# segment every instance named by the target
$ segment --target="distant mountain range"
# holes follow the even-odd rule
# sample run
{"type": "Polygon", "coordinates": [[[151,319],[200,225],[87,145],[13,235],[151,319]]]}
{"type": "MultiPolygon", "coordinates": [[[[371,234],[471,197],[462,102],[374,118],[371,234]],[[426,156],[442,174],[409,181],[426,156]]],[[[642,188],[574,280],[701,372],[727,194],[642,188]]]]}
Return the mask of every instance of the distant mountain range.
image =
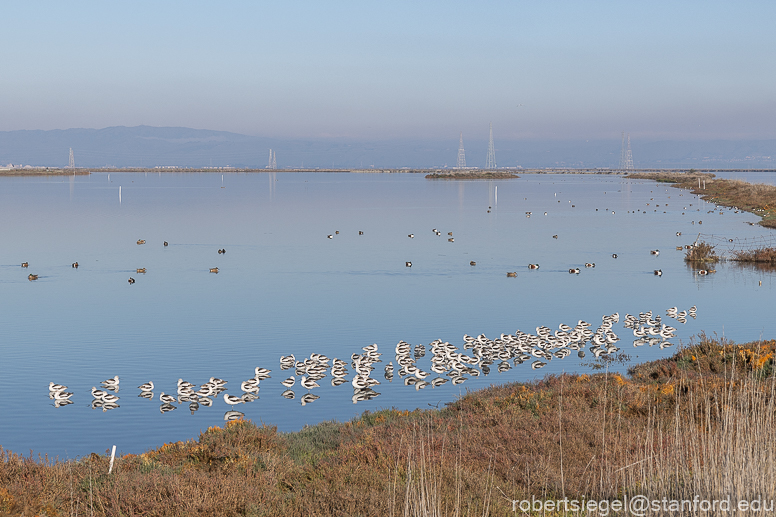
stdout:
{"type": "MultiPolygon", "coordinates": [[[[76,167],[150,167],[163,166],[264,168],[268,163],[269,149],[275,151],[278,168],[413,168],[452,167],[457,163],[458,137],[453,134],[449,140],[409,140],[361,141],[340,139],[294,140],[257,137],[228,132],[174,127],[120,126],[101,129],[25,130],[0,132],[0,165],[13,164],[58,167],[68,166],[69,148],[73,149],[76,167]]],[[[632,139],[633,160],[636,168],[776,168],[776,140],[646,141],[632,139]]],[[[621,139],[580,141],[500,141],[496,138],[496,156],[499,167],[544,167],[617,168],[620,162],[621,139]]],[[[487,140],[465,140],[467,166],[484,167],[487,150],[487,140]]]]}

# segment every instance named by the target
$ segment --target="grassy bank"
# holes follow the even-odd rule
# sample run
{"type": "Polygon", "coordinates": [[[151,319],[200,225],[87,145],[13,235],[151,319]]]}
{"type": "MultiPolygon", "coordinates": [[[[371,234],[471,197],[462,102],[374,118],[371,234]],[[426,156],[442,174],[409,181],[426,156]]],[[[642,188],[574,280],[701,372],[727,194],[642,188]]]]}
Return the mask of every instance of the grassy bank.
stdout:
{"type": "Polygon", "coordinates": [[[693,182],[697,183],[698,179],[705,180],[712,180],[716,176],[712,173],[701,173],[691,169],[690,171],[684,172],[654,172],[632,173],[626,175],[627,178],[636,179],[642,179],[651,180],[662,183],[684,183],[693,182]]]}
{"type": "Polygon", "coordinates": [[[776,266],[776,248],[759,248],[761,249],[743,250],[734,252],[733,260],[739,262],[772,265],[776,266]]]}
{"type": "Polygon", "coordinates": [[[429,173],[424,178],[429,179],[456,180],[467,179],[504,179],[517,178],[520,176],[516,173],[511,171],[482,170],[447,170],[429,173]]]}
{"type": "Polygon", "coordinates": [[[687,189],[698,195],[703,199],[722,206],[733,207],[752,213],[761,217],[760,225],[770,228],[776,228],[776,186],[765,184],[754,184],[739,180],[714,179],[699,173],[645,173],[643,174],[632,174],[627,177],[638,179],[650,179],[672,183],[675,187],[687,189]],[[699,177],[701,181],[701,186],[697,185],[699,177]]]}
{"type": "Polygon", "coordinates": [[[666,359],[634,366],[627,375],[611,374],[549,376],[535,383],[511,383],[469,393],[443,409],[410,412],[385,409],[344,423],[325,422],[288,435],[244,420],[209,429],[193,440],[166,444],[143,454],[118,457],[112,474],[108,475],[109,457],[101,453],[66,463],[4,452],[0,468],[0,515],[361,515],[512,515],[512,501],[527,498],[618,498],[635,492],[664,497],[722,494],[776,496],[774,464],[774,340],[738,345],[701,335],[697,342],[666,359]]]}

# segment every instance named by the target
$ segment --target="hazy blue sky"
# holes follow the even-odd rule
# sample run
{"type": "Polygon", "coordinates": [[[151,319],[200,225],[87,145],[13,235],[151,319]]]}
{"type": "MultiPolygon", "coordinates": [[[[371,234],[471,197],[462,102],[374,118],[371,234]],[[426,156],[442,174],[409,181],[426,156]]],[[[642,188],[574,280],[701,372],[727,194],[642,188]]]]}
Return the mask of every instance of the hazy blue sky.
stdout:
{"type": "Polygon", "coordinates": [[[358,139],[427,138],[457,140],[459,131],[485,139],[490,120],[499,140],[530,138],[618,138],[622,129],[639,138],[776,138],[776,1],[518,1],[351,1],[309,2],[281,1],[4,2],[0,10],[0,130],[149,125],[204,128],[283,138],[341,137],[358,139]]]}

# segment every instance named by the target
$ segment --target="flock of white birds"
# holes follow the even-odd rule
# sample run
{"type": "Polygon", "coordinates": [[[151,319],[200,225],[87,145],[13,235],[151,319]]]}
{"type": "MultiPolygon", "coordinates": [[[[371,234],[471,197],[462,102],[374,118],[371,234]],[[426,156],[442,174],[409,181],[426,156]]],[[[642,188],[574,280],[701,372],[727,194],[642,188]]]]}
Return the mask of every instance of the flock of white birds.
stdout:
{"type": "MultiPolygon", "coordinates": [[[[468,378],[489,374],[494,363],[499,374],[528,361],[536,371],[552,360],[562,360],[576,351],[579,358],[585,358],[585,348],[597,358],[609,357],[618,352],[620,338],[612,329],[620,320],[619,313],[604,316],[594,332],[591,324],[581,320],[573,327],[562,323],[556,331],[544,326],[537,327],[535,334],[520,331],[491,339],[482,334],[475,337],[464,334],[462,349],[439,338],[429,344],[430,366],[423,370],[417,362],[428,354],[424,344],[412,345],[402,340],[395,347],[394,359],[383,368],[383,378],[391,383],[397,374],[406,386],[419,390],[428,386],[437,387],[449,382],[457,386],[468,378]]],[[[293,370],[294,374],[279,382],[285,390],[280,395],[287,399],[296,399],[296,393],[291,389],[298,385],[307,392],[300,397],[303,406],[320,398],[312,391],[321,386],[318,382],[329,376],[334,387],[348,383],[349,367],[354,371],[350,380],[353,393],[351,400],[355,403],[372,399],[380,395],[374,388],[382,382],[372,375],[382,356],[376,343],[362,348],[362,352],[351,354],[350,362],[316,353],[299,360],[293,354],[279,358],[281,371],[293,370]]],[[[261,382],[271,378],[271,369],[256,366],[253,377],[240,382],[241,395],[225,394],[227,381],[212,377],[200,386],[178,378],[176,395],[160,392],[158,397],[162,414],[177,409],[179,404],[187,403],[192,414],[201,407],[211,407],[220,396],[227,405],[232,407],[258,400],[261,382]]],[[[649,345],[664,349],[673,345],[669,340],[675,337],[676,328],[662,322],[663,318],[648,311],[637,316],[625,314],[623,327],[632,330],[634,347],[649,345]]],[[[100,382],[102,389],[91,388],[91,408],[106,411],[119,407],[119,376],[100,382]]],[[[56,408],[72,404],[73,393],[66,386],[49,382],[49,396],[56,408]]],[[[680,312],[676,306],[666,310],[666,316],[684,324],[688,317],[696,318],[698,309],[694,306],[680,312]]],[[[139,397],[150,400],[154,398],[154,383],[150,381],[139,386],[139,397]]],[[[226,412],[225,420],[240,418],[244,414],[233,409],[226,412]]]]}

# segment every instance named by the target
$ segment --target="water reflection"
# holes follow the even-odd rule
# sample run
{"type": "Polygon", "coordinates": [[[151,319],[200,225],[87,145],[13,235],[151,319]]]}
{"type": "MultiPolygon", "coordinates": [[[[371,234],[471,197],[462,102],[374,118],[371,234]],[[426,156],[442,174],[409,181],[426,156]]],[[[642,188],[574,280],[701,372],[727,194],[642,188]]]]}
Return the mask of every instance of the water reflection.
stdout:
{"type": "Polygon", "coordinates": [[[177,409],[177,406],[174,405],[170,403],[164,403],[160,405],[160,411],[162,414],[173,411],[177,409]]]}
{"type": "Polygon", "coordinates": [[[234,410],[230,410],[225,413],[223,417],[224,421],[229,421],[238,420],[244,417],[245,415],[244,413],[234,410]]]}
{"type": "Polygon", "coordinates": [[[301,405],[304,406],[320,398],[321,397],[312,393],[305,393],[301,398],[301,405]]]}

